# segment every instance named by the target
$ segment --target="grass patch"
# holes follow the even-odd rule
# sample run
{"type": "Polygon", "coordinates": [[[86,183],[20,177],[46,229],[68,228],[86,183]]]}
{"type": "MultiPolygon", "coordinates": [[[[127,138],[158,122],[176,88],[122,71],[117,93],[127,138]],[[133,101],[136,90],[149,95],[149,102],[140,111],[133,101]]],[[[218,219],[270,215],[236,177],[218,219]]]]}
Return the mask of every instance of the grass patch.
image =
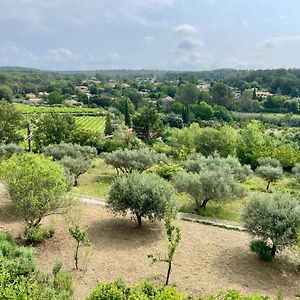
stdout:
{"type": "MultiPolygon", "coordinates": [[[[235,199],[224,201],[215,202],[213,201],[208,202],[206,210],[202,210],[198,212],[200,216],[208,217],[214,219],[219,219],[237,222],[241,222],[241,214],[243,209],[250,199],[246,198],[243,198],[241,199],[235,199]]],[[[195,208],[195,204],[193,200],[186,194],[181,194],[177,196],[177,199],[180,204],[180,212],[191,213],[196,212],[195,208]]]]}
{"type": "Polygon", "coordinates": [[[113,168],[105,164],[103,159],[98,158],[93,161],[90,169],[84,174],[79,177],[78,186],[73,188],[73,192],[76,194],[84,195],[97,198],[104,200],[107,198],[111,183],[116,173],[113,168]]]}

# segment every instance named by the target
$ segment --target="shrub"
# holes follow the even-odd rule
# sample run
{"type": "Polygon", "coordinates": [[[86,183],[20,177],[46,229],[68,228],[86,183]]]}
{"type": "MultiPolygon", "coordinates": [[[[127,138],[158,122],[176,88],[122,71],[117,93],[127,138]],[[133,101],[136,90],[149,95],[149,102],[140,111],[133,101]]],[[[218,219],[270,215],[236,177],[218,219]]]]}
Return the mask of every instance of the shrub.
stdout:
{"type": "Polygon", "coordinates": [[[298,181],[300,181],[300,165],[298,162],[298,165],[297,163],[293,169],[293,173],[297,180],[298,181]]]}
{"type": "Polygon", "coordinates": [[[272,249],[265,241],[259,240],[252,240],[250,244],[250,250],[258,255],[262,260],[267,261],[272,261],[274,257],[272,255],[272,249]]]}
{"type": "Polygon", "coordinates": [[[0,147],[0,159],[9,159],[13,154],[17,154],[19,155],[23,154],[24,150],[21,146],[16,144],[11,143],[9,144],[1,144],[0,147]]]}
{"type": "Polygon", "coordinates": [[[298,232],[300,225],[300,206],[299,202],[287,194],[277,194],[269,195],[263,194],[254,196],[250,202],[245,208],[243,214],[243,219],[246,227],[251,235],[258,238],[268,244],[270,243],[272,249],[271,253],[274,258],[276,252],[289,246],[296,244],[297,240],[298,232]]]}
{"type": "Polygon", "coordinates": [[[215,296],[203,297],[194,297],[190,295],[187,295],[179,291],[174,287],[157,286],[152,283],[148,282],[142,282],[134,286],[130,286],[126,285],[123,281],[117,281],[115,282],[99,283],[98,287],[88,296],[87,300],[103,300],[114,299],[119,300],[138,299],[167,300],[212,300],[270,300],[270,298],[266,296],[252,295],[247,296],[243,296],[240,292],[234,290],[230,290],[226,292],[222,292],[215,296]]]}
{"type": "Polygon", "coordinates": [[[22,218],[28,228],[37,227],[45,216],[60,212],[71,205],[71,201],[66,198],[67,185],[64,176],[64,170],[50,159],[36,154],[29,153],[21,156],[14,156],[10,159],[0,164],[0,178],[6,183],[10,196],[12,202],[16,209],[16,213],[22,218]]]}
{"type": "Polygon", "coordinates": [[[150,220],[162,219],[164,216],[166,205],[171,202],[175,194],[174,189],[168,182],[156,175],[151,173],[147,174],[146,173],[140,174],[134,171],[133,173],[120,176],[113,181],[109,194],[108,203],[108,207],[114,212],[126,215],[129,210],[141,227],[142,223],[142,218],[147,218],[150,220]]]}
{"type": "Polygon", "coordinates": [[[171,163],[160,163],[159,165],[155,166],[154,170],[156,174],[157,174],[161,177],[167,180],[171,180],[172,177],[179,172],[183,171],[183,168],[178,165],[179,164],[171,163]]]}

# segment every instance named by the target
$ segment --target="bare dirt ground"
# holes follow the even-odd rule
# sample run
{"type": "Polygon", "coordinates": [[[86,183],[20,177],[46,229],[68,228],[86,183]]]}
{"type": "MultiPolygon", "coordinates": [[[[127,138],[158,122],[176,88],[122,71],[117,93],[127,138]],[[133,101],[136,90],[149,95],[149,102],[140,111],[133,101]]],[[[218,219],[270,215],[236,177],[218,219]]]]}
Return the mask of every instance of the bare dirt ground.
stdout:
{"type": "MultiPolygon", "coordinates": [[[[68,234],[68,226],[62,216],[54,217],[57,230],[55,237],[36,247],[37,256],[41,269],[45,271],[51,271],[56,261],[62,261],[66,270],[74,272],[76,279],[76,299],[83,299],[97,284],[98,280],[104,281],[122,279],[130,283],[135,283],[142,279],[148,279],[159,283],[163,283],[166,270],[166,264],[160,264],[151,265],[147,256],[149,254],[164,254],[166,243],[163,224],[159,222],[152,224],[146,223],[142,228],[138,228],[129,218],[115,217],[99,205],[86,204],[82,213],[83,224],[87,225],[91,244],[87,249],[89,259],[85,259],[85,248],[81,249],[84,258],[80,263],[82,268],[87,263],[87,270],[74,271],[73,253],[75,248],[74,242],[68,234]]],[[[300,290],[300,276],[280,257],[271,263],[264,263],[248,251],[249,238],[246,233],[227,230],[210,226],[181,221],[177,221],[177,225],[182,229],[182,241],[175,256],[173,271],[171,275],[171,283],[176,285],[179,289],[194,294],[216,294],[219,290],[235,289],[240,290],[244,293],[254,293],[267,294],[275,298],[280,292],[287,299],[296,299],[296,295],[300,290]]],[[[12,232],[15,236],[21,231],[22,225],[19,221],[11,219],[8,215],[6,207],[2,207],[0,214],[0,230],[12,232]]]]}

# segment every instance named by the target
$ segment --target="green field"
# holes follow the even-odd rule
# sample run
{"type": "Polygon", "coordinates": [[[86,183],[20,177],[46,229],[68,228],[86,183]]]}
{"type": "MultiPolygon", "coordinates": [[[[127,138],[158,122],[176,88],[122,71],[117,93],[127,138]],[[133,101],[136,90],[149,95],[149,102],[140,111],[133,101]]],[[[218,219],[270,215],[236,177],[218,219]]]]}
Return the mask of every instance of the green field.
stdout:
{"type": "Polygon", "coordinates": [[[76,123],[79,127],[93,132],[97,132],[101,133],[104,132],[105,124],[105,118],[100,116],[79,116],[75,118],[76,123]]]}

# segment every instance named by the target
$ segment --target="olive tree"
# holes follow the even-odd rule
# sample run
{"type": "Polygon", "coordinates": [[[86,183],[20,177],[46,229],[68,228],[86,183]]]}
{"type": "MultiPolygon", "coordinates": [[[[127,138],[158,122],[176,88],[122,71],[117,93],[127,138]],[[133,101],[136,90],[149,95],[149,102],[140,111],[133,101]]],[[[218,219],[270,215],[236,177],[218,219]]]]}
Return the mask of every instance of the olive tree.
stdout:
{"type": "Polygon", "coordinates": [[[66,169],[67,178],[69,174],[69,176],[73,177],[72,182],[75,187],[78,183],[78,179],[80,175],[85,173],[90,167],[91,159],[97,155],[97,151],[94,147],[77,145],[77,144],[66,143],[62,143],[58,144],[49,145],[43,148],[42,151],[44,155],[52,157],[55,160],[62,166],[66,169]]]}
{"type": "Polygon", "coordinates": [[[42,219],[47,216],[52,214],[61,213],[64,209],[72,204],[70,198],[66,197],[67,187],[63,168],[48,158],[35,154],[29,153],[24,155],[14,156],[8,160],[1,162],[0,167],[0,179],[5,182],[8,189],[11,200],[16,209],[16,213],[22,218],[25,223],[27,228],[31,228],[38,227],[42,219]]]}
{"type": "Polygon", "coordinates": [[[281,166],[279,161],[275,159],[267,157],[263,158],[258,159],[259,166],[256,170],[257,175],[267,181],[267,185],[266,190],[268,190],[270,186],[271,182],[275,182],[281,178],[282,178],[283,174],[283,170],[281,166]]]}
{"type": "Polygon", "coordinates": [[[148,148],[144,148],[136,150],[126,150],[128,149],[121,150],[117,150],[111,153],[105,153],[103,156],[106,163],[107,164],[111,165],[116,169],[117,173],[130,173],[134,171],[142,172],[154,165],[163,162],[167,162],[168,160],[166,155],[157,152],[148,148]]]}
{"type": "Polygon", "coordinates": [[[289,246],[293,245],[297,242],[298,232],[300,225],[300,205],[298,201],[287,194],[274,194],[270,195],[262,194],[256,194],[245,208],[243,214],[243,218],[245,226],[251,235],[258,238],[270,246],[270,254],[274,257],[277,251],[289,246]]]}
{"type": "Polygon", "coordinates": [[[206,206],[209,201],[217,201],[230,198],[241,194],[241,190],[234,178],[226,169],[212,170],[207,169],[203,172],[199,173],[190,173],[184,172],[176,174],[173,178],[173,183],[176,188],[180,192],[184,192],[190,195],[194,199],[196,206],[196,210],[202,209],[206,209],[206,206]]]}
{"type": "Polygon", "coordinates": [[[300,165],[299,163],[295,165],[292,171],[293,171],[294,176],[296,177],[297,181],[300,181],[300,165]]]}
{"type": "Polygon", "coordinates": [[[215,170],[223,169],[227,169],[227,172],[233,175],[234,179],[240,182],[244,182],[248,177],[251,173],[251,169],[249,165],[241,165],[237,158],[229,156],[227,158],[219,157],[218,155],[205,157],[198,154],[194,154],[189,156],[186,160],[182,162],[182,165],[187,172],[198,173],[202,172],[206,169],[215,170]]]}
{"type": "Polygon", "coordinates": [[[175,192],[171,184],[154,174],[133,172],[133,173],[124,174],[115,178],[109,192],[108,203],[108,208],[117,214],[125,215],[130,212],[140,227],[142,224],[142,218],[147,218],[150,220],[161,220],[164,216],[167,203],[168,204],[172,205],[175,192]]]}

